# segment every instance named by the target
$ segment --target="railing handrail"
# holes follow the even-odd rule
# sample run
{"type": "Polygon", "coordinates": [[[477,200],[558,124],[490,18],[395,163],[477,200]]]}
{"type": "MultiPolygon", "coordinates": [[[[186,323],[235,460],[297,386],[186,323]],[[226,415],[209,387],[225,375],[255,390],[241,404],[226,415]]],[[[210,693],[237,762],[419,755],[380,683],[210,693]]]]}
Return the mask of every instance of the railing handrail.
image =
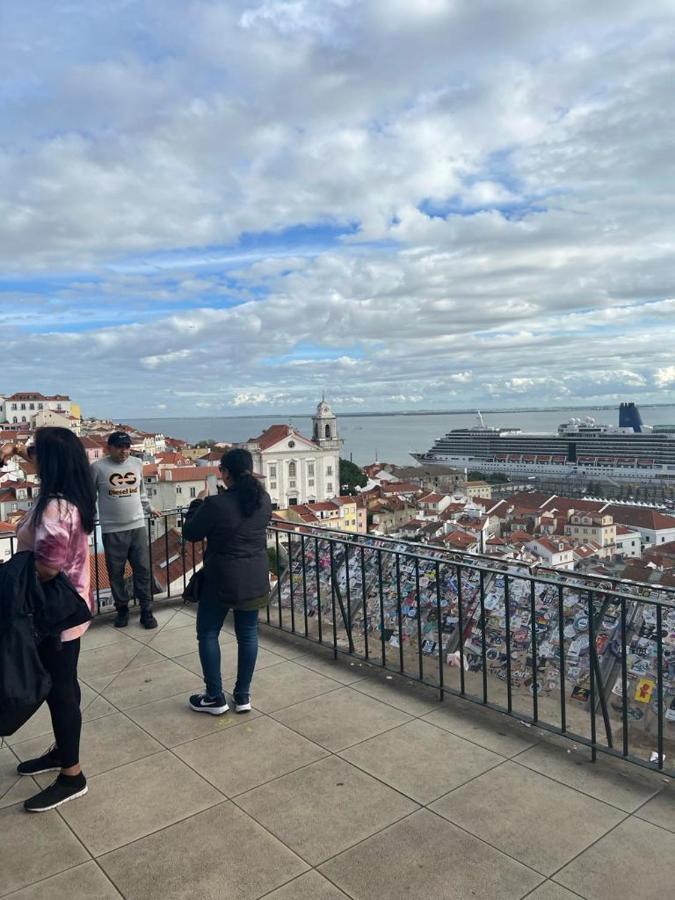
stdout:
{"type": "Polygon", "coordinates": [[[470,553],[449,550],[442,547],[431,547],[412,541],[384,536],[351,532],[321,526],[285,524],[275,521],[270,524],[270,529],[289,534],[310,533],[314,535],[333,535],[338,542],[354,544],[363,539],[393,544],[404,544],[415,549],[405,553],[427,562],[438,562],[437,557],[427,556],[420,547],[448,557],[448,561],[461,563],[463,567],[492,574],[505,574],[505,569],[500,567],[519,567],[526,571],[518,572],[508,571],[511,576],[554,585],[576,586],[582,589],[614,594],[638,601],[658,603],[666,607],[675,609],[675,588],[614,577],[569,571],[568,573],[537,563],[532,565],[516,560],[499,560],[486,554],[470,553]],[[619,589],[625,587],[629,589],[647,589],[666,596],[647,598],[642,595],[633,595],[619,589]],[[609,589],[607,583],[613,583],[609,589]]]}

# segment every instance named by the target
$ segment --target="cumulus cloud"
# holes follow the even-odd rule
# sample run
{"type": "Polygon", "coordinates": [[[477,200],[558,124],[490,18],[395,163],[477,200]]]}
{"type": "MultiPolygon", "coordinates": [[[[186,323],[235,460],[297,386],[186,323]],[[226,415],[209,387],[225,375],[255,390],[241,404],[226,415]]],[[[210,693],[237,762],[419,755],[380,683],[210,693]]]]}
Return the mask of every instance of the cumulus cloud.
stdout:
{"type": "Polygon", "coordinates": [[[192,0],[109,0],[105,3],[6,0],[3,10],[0,172],[0,283],[6,356],[4,389],[67,390],[93,412],[136,415],[158,409],[181,415],[193,394],[215,412],[307,409],[324,390],[342,408],[365,404],[376,409],[481,405],[485,399],[506,405],[611,402],[621,399],[673,400],[674,273],[672,47],[675,34],[669,1],[533,4],[524,0],[400,0],[192,0]]]}

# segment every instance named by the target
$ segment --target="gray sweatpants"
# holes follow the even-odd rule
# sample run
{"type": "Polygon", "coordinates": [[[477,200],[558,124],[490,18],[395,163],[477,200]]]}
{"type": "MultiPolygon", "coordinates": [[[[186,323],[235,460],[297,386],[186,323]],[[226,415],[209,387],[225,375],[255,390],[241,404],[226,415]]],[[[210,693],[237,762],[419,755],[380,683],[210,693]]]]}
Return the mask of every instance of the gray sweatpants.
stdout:
{"type": "Polygon", "coordinates": [[[128,559],[131,566],[133,577],[133,590],[135,598],[139,601],[142,612],[151,610],[152,606],[150,561],[148,546],[148,533],[145,527],[102,534],[105,556],[114,603],[116,609],[128,606],[130,599],[124,577],[125,566],[128,559]]]}

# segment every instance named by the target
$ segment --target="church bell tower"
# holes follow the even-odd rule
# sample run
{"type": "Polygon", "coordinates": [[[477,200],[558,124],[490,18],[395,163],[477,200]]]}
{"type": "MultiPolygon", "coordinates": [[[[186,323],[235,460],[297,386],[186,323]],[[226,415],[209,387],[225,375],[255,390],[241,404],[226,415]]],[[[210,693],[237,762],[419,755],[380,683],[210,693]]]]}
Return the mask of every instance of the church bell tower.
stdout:
{"type": "Polygon", "coordinates": [[[317,406],[316,411],[313,417],[313,441],[322,449],[340,451],[343,441],[338,437],[337,418],[323,397],[321,401],[317,406]]]}

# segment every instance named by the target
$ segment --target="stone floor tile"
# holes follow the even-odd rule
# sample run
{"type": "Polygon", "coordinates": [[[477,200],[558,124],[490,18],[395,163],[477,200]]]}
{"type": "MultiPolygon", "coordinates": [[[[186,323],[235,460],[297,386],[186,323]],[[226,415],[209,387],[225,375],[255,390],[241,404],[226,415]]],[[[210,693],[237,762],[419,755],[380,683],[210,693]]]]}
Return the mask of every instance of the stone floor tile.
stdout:
{"type": "Polygon", "coordinates": [[[128,709],[126,715],[148,732],[166,747],[172,747],[204,736],[208,734],[221,732],[240,725],[247,719],[252,719],[261,714],[254,710],[246,716],[238,715],[232,711],[220,716],[193,712],[188,705],[188,693],[182,693],[175,696],[128,709]]]}
{"type": "MultiPolygon", "coordinates": [[[[17,775],[16,769],[18,760],[16,756],[8,747],[0,748],[0,809],[19,803],[36,793],[39,789],[36,781],[30,777],[17,775]]],[[[0,869],[2,861],[2,852],[0,848],[0,869]]]]}
{"type": "Polygon", "coordinates": [[[174,614],[164,626],[162,630],[164,631],[171,630],[178,628],[190,626],[194,629],[195,627],[195,616],[189,614],[185,611],[181,609],[174,609],[174,614]]]}
{"type": "Polygon", "coordinates": [[[625,814],[616,809],[514,763],[506,762],[433,803],[430,808],[474,834],[545,875],[550,875],[621,821],[625,814]]]}
{"type": "Polygon", "coordinates": [[[675,837],[672,833],[631,816],[555,875],[553,879],[589,900],[662,900],[673,893],[673,860],[675,856],[675,837]]]}
{"type": "Polygon", "coordinates": [[[89,793],[82,799],[62,807],[62,815],[92,854],[97,856],[203,810],[222,800],[222,795],[169,752],[162,752],[89,779],[89,793]]]}
{"type": "MultiPolygon", "coordinates": [[[[163,749],[162,745],[151,737],[120,712],[84,724],[82,729],[80,761],[88,778],[117,767],[157,753],[163,749]]],[[[14,751],[22,761],[41,755],[45,748],[43,738],[35,738],[15,746],[14,751]]],[[[54,775],[50,773],[39,777],[41,783],[53,781],[54,775]]]]}
{"type": "Polygon", "coordinates": [[[62,871],[89,859],[87,852],[60,817],[56,814],[27,814],[21,806],[17,805],[0,810],[0,897],[62,871]]]}
{"type": "Polygon", "coordinates": [[[84,682],[80,682],[81,694],[81,709],[83,721],[91,721],[104,715],[108,715],[116,712],[115,708],[92,688],[84,682]]]}
{"type": "Polygon", "coordinates": [[[440,704],[432,689],[410,684],[405,681],[394,676],[377,673],[355,685],[355,689],[415,716],[421,716],[438,709],[440,704]]]}
{"type": "Polygon", "coordinates": [[[207,736],[182,745],[174,750],[178,756],[226,795],[232,797],[317,760],[326,755],[326,751],[275,721],[267,717],[252,719],[248,716],[232,716],[233,720],[247,720],[238,727],[207,736]]]}
{"type": "Polygon", "coordinates": [[[565,888],[552,881],[547,881],[538,887],[531,893],[527,895],[527,900],[578,900],[579,894],[572,893],[565,888]]]}
{"type": "Polygon", "coordinates": [[[274,713],[273,717],[329,750],[338,751],[409,721],[410,717],[405,713],[346,687],[328,694],[311,699],[274,713]]]}
{"type": "Polygon", "coordinates": [[[321,866],[319,870],[356,900],[411,900],[465,900],[470,897],[515,900],[522,897],[541,881],[541,877],[524,866],[426,810],[421,810],[376,834],[321,866]]]}
{"type": "Polygon", "coordinates": [[[173,657],[173,661],[202,678],[202,670],[198,650],[193,651],[193,652],[173,657]]]}
{"type": "Polygon", "coordinates": [[[278,889],[265,896],[264,900],[344,900],[347,896],[324,877],[315,870],[313,870],[304,874],[278,889]]]}
{"type": "Polygon", "coordinates": [[[564,745],[553,741],[542,741],[541,743],[518,755],[517,762],[589,795],[628,812],[633,811],[662,788],[663,778],[629,763],[599,754],[596,763],[591,762],[591,749],[566,741],[564,745]]]}
{"type": "Polygon", "coordinates": [[[304,639],[299,637],[295,637],[287,633],[282,633],[272,627],[264,626],[262,622],[264,611],[261,611],[261,624],[259,632],[259,645],[287,659],[292,659],[307,652],[308,642],[304,639]]]}
{"type": "Polygon", "coordinates": [[[290,661],[269,667],[255,673],[252,685],[252,703],[258,709],[267,713],[275,711],[339,688],[339,683],[324,676],[297,665],[290,661]]]}
{"type": "Polygon", "coordinates": [[[96,862],[92,861],[76,866],[21,890],[11,896],[11,900],[89,900],[94,897],[98,900],[120,900],[121,895],[102,871],[96,862]]]}
{"type": "Polygon", "coordinates": [[[95,619],[85,633],[81,641],[81,646],[82,652],[87,651],[115,643],[121,642],[125,640],[124,630],[116,629],[109,624],[95,619]]]}
{"type": "MultiPolygon", "coordinates": [[[[227,643],[221,648],[221,670],[225,680],[233,685],[237,670],[238,664],[238,647],[236,641],[227,643]]],[[[255,671],[258,672],[263,669],[285,662],[285,658],[276,653],[259,646],[255,671]]]]}
{"type": "Polygon", "coordinates": [[[87,682],[90,676],[97,677],[122,671],[144,647],[136,641],[128,640],[119,641],[89,650],[84,648],[80,654],[78,664],[78,674],[87,682]]]}
{"type": "Polygon", "coordinates": [[[508,758],[536,744],[541,738],[535,729],[524,726],[510,719],[505,715],[471,706],[468,701],[443,704],[439,709],[424,716],[425,720],[508,758]]]}
{"type": "Polygon", "coordinates": [[[141,649],[125,668],[127,670],[144,667],[164,661],[165,656],[147,645],[141,645],[141,649]]]}
{"type": "Polygon", "coordinates": [[[635,814],[640,818],[666,829],[675,832],[675,782],[672,782],[668,785],[663,787],[660,793],[653,798],[638,810],[635,814]]]}
{"type": "Polygon", "coordinates": [[[302,860],[230,802],[225,802],[185,821],[101,857],[99,863],[128,900],[230,900],[254,900],[306,870],[307,866],[302,860]]]}
{"type": "MultiPolygon", "coordinates": [[[[45,702],[32,717],[16,733],[4,739],[7,745],[12,746],[39,736],[45,741],[45,747],[53,741],[52,725],[48,707],[45,702]]],[[[103,698],[99,697],[95,691],[81,680],[80,683],[82,695],[81,707],[83,722],[87,722],[115,712],[115,708],[103,698]]]]}
{"type": "Polygon", "coordinates": [[[170,660],[141,668],[127,670],[116,676],[103,692],[104,697],[121,710],[148,703],[155,700],[173,696],[183,691],[188,694],[200,689],[200,683],[194,674],[170,660]]]}
{"type": "MultiPolygon", "coordinates": [[[[130,618],[128,626],[121,630],[125,636],[141,643],[147,644],[154,639],[160,629],[161,630],[174,618],[175,612],[174,607],[155,604],[153,609],[153,613],[158,623],[158,629],[145,629],[140,623],[140,610],[138,606],[130,606],[130,618]]],[[[112,615],[110,620],[112,624],[112,615]]]]}
{"type": "Polygon", "coordinates": [[[154,637],[148,646],[167,657],[171,658],[193,652],[197,649],[197,638],[196,634],[195,623],[182,627],[173,629],[164,629],[154,637]]]}
{"type": "Polygon", "coordinates": [[[362,681],[370,672],[370,667],[359,661],[349,660],[339,656],[336,661],[332,654],[317,648],[312,648],[311,652],[304,653],[294,658],[294,662],[346,685],[362,681]]]}
{"type": "Polygon", "coordinates": [[[237,798],[236,803],[312,865],[316,865],[416,809],[416,804],[340,759],[331,756],[259,787],[237,798]]]}
{"type": "MultiPolygon", "coordinates": [[[[237,647],[236,640],[221,644],[221,674],[223,678],[224,688],[227,693],[233,687],[237,669],[237,647]]],[[[259,648],[256,663],[256,672],[274,665],[285,662],[284,658],[263,648],[259,648]]],[[[202,671],[198,650],[191,653],[174,657],[173,660],[201,677],[202,671]]]]}
{"type": "Polygon", "coordinates": [[[47,743],[53,739],[51,720],[47,705],[44,703],[25,724],[12,735],[5,738],[6,745],[12,746],[37,736],[41,736],[47,740],[47,743]]]}
{"type": "Polygon", "coordinates": [[[503,761],[501,757],[421,720],[414,720],[344,751],[340,755],[345,759],[422,804],[426,804],[503,761]]]}
{"type": "Polygon", "coordinates": [[[98,694],[99,694],[115,679],[118,673],[111,673],[104,675],[89,674],[85,677],[83,677],[81,672],[78,672],[78,678],[81,686],[85,684],[98,694]]]}

